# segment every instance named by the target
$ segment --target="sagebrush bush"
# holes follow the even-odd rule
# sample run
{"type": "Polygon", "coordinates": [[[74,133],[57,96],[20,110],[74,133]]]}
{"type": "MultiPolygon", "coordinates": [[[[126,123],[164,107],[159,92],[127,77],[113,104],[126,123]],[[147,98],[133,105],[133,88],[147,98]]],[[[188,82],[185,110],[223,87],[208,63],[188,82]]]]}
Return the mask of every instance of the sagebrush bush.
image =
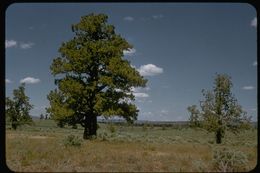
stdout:
{"type": "Polygon", "coordinates": [[[111,133],[115,133],[116,131],[116,127],[115,126],[111,124],[110,126],[109,124],[109,130],[111,133]]]}
{"type": "Polygon", "coordinates": [[[103,133],[101,133],[97,136],[103,141],[108,141],[109,139],[109,137],[107,133],[105,132],[103,133]]]}
{"type": "Polygon", "coordinates": [[[202,172],[209,169],[208,166],[205,161],[204,161],[200,159],[196,160],[193,160],[192,163],[193,167],[197,168],[196,169],[196,171],[202,172]]]}
{"type": "Polygon", "coordinates": [[[70,135],[66,137],[63,142],[65,146],[81,146],[82,142],[83,142],[82,139],[81,140],[78,136],[70,135]]]}
{"type": "Polygon", "coordinates": [[[213,152],[213,161],[217,171],[224,172],[231,172],[240,170],[246,168],[248,162],[248,158],[247,157],[243,152],[239,151],[232,150],[227,148],[222,148],[218,149],[215,149],[213,152]]]}
{"type": "Polygon", "coordinates": [[[145,131],[148,129],[148,125],[146,124],[145,123],[142,127],[142,130],[145,131]]]}

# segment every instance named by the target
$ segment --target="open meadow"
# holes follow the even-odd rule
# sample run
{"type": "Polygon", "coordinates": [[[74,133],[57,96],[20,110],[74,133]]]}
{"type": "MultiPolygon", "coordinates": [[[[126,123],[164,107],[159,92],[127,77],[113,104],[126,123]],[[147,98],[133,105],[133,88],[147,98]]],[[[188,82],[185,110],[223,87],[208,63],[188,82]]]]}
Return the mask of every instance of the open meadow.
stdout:
{"type": "Polygon", "coordinates": [[[188,172],[213,171],[250,171],[256,166],[257,158],[257,129],[253,128],[245,131],[237,135],[227,132],[222,144],[215,144],[214,133],[209,133],[201,129],[194,129],[186,127],[176,126],[156,126],[150,125],[136,126],[106,123],[99,123],[97,139],[82,141],[83,128],[79,127],[75,130],[70,127],[58,128],[53,120],[35,120],[35,125],[31,126],[21,126],[16,131],[10,130],[7,126],[6,135],[6,152],[7,166],[14,171],[30,171],[51,172],[56,171],[67,172],[92,172],[96,171],[115,172],[119,171],[124,172],[128,171],[132,172],[143,171],[147,172],[152,171],[188,172]]]}

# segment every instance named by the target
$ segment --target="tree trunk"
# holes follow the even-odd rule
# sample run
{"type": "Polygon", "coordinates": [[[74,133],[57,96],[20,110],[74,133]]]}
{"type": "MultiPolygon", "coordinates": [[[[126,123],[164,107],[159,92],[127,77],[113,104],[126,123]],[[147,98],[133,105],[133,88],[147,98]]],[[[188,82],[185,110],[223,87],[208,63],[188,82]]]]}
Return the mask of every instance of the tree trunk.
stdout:
{"type": "Polygon", "coordinates": [[[16,130],[17,128],[17,124],[16,123],[12,123],[11,127],[12,125],[12,129],[16,130]]]}
{"type": "Polygon", "coordinates": [[[223,132],[221,128],[219,128],[218,130],[217,128],[216,135],[216,142],[217,144],[221,144],[222,142],[223,132]]]}
{"type": "Polygon", "coordinates": [[[223,124],[221,120],[219,120],[218,123],[218,128],[217,128],[215,133],[216,135],[216,142],[217,144],[221,144],[222,143],[222,139],[224,136],[225,130],[223,124]]]}
{"type": "Polygon", "coordinates": [[[96,134],[97,128],[97,117],[96,115],[92,115],[90,116],[86,116],[85,123],[85,127],[83,137],[83,139],[90,139],[95,138],[97,133],[96,134]]]}

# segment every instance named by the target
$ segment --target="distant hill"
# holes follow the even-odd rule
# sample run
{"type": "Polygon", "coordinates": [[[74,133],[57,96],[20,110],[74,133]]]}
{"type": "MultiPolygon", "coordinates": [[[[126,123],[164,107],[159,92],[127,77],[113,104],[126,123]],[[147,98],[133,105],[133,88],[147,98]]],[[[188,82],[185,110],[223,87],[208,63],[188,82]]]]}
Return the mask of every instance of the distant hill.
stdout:
{"type": "Polygon", "coordinates": [[[41,118],[37,116],[32,116],[30,117],[34,120],[39,120],[41,118]]]}
{"type": "MultiPolygon", "coordinates": [[[[142,120],[138,120],[133,123],[136,125],[145,125],[143,124],[156,125],[154,126],[158,125],[160,126],[161,125],[188,125],[189,121],[156,121],[142,120]]],[[[126,123],[126,120],[122,119],[99,119],[99,117],[97,121],[100,123],[126,123]]],[[[257,128],[258,126],[258,122],[251,122],[251,124],[252,126],[257,128]]],[[[40,117],[36,116],[31,116],[33,120],[40,120],[40,117]]]]}

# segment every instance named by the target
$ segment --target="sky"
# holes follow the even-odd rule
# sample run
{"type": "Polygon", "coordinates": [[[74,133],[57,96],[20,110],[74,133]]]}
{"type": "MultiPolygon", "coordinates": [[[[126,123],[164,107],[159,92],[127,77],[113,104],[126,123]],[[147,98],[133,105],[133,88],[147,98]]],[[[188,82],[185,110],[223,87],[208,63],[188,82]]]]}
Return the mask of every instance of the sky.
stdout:
{"type": "Polygon", "coordinates": [[[216,74],[227,74],[231,77],[233,85],[232,92],[242,107],[253,120],[257,121],[257,24],[256,11],[253,6],[245,3],[17,3],[9,6],[6,11],[5,55],[6,63],[6,96],[12,97],[12,91],[17,88],[21,82],[26,83],[26,94],[30,97],[30,101],[34,106],[30,113],[34,116],[38,116],[42,113],[45,114],[45,107],[50,106],[46,95],[56,87],[54,83],[54,76],[51,75],[50,66],[54,58],[59,56],[58,50],[62,42],[66,42],[74,36],[70,26],[79,22],[81,17],[93,13],[103,13],[108,15],[108,23],[115,26],[116,33],[122,35],[134,48],[124,52],[124,58],[129,60],[134,67],[148,80],[147,86],[143,88],[135,88],[134,93],[136,98],[135,102],[139,110],[138,120],[165,121],[185,121],[190,117],[186,107],[194,104],[199,105],[199,101],[203,99],[201,89],[212,89],[216,74]]]}

